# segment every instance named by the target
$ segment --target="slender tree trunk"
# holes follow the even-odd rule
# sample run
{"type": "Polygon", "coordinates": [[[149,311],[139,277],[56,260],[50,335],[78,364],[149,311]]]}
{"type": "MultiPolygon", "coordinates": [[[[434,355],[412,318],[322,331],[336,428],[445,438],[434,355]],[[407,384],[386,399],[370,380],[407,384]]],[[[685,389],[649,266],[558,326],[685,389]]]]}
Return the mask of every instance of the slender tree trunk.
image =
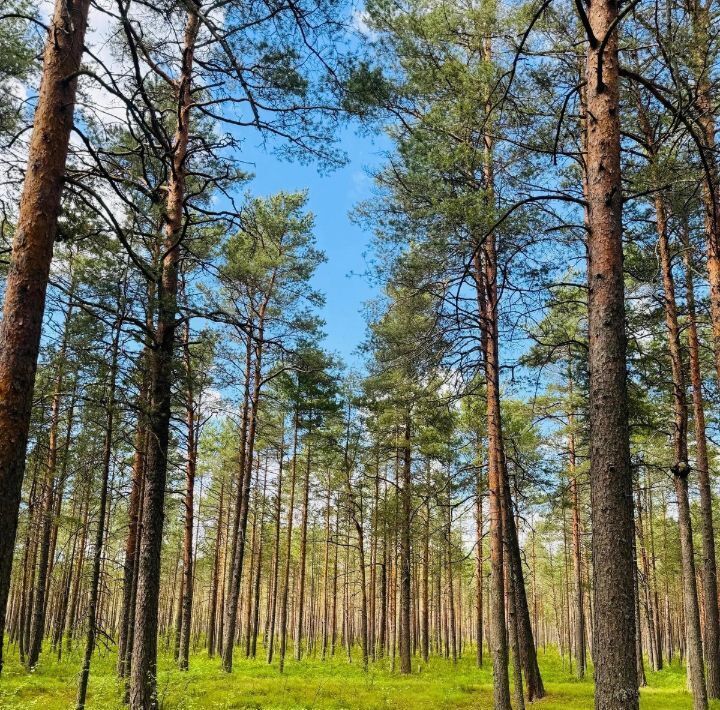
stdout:
{"type": "MultiPolygon", "coordinates": [[[[430,619],[429,596],[430,558],[430,537],[431,521],[430,500],[428,495],[425,506],[425,528],[423,532],[423,554],[421,588],[422,609],[421,630],[421,655],[425,663],[429,662],[430,648],[430,619]]],[[[430,489],[430,469],[428,465],[427,474],[427,480],[428,492],[430,489]]]]}
{"type": "Polygon", "coordinates": [[[87,544],[88,530],[89,504],[89,490],[86,491],[87,498],[85,502],[81,529],[82,529],[81,539],[79,547],[79,555],[71,599],[68,613],[65,633],[66,639],[66,647],[69,652],[71,649],[77,617],[77,612],[79,603],[81,583],[83,576],[83,572],[85,560],[85,552],[87,544]]]}
{"type": "Polygon", "coordinates": [[[688,673],[693,696],[693,710],[706,710],[708,706],[704,673],[699,609],[695,576],[694,555],[688,493],[687,473],[675,473],[674,478],[678,507],[678,523],[680,532],[681,552],[683,567],[683,594],[688,650],[688,673]]]}
{"type": "Polygon", "coordinates": [[[298,415],[296,410],[294,417],[293,426],[293,450],[291,464],[290,496],[288,509],[287,526],[287,539],[280,613],[280,658],[279,669],[282,674],[284,667],[287,644],[288,608],[292,547],[292,534],[296,484],[297,462],[298,426],[298,415]]]}
{"type": "Polygon", "coordinates": [[[650,582],[651,576],[645,540],[643,516],[642,493],[638,490],[636,507],[637,511],[637,534],[644,580],[643,585],[645,592],[645,603],[649,640],[648,638],[649,653],[652,667],[655,671],[659,670],[656,652],[657,647],[656,638],[655,616],[653,612],[652,596],[650,590],[650,582]]]}
{"type": "Polygon", "coordinates": [[[475,512],[476,532],[476,568],[475,572],[476,584],[475,602],[476,642],[476,662],[478,667],[483,667],[483,567],[484,563],[483,548],[483,510],[482,495],[483,491],[482,468],[478,464],[476,476],[475,512]]]}
{"type": "Polygon", "coordinates": [[[692,253],[686,226],[682,229],[685,264],[686,292],[686,305],[688,313],[688,343],[690,380],[691,380],[696,450],[696,464],[700,496],[700,522],[703,554],[702,575],[705,608],[704,635],[705,656],[707,667],[707,686],[708,696],[714,699],[720,697],[720,616],[718,612],[718,588],[711,488],[709,470],[704,403],[702,389],[702,379],[700,367],[700,349],[697,326],[692,265],[692,253]]]}
{"type": "MultiPolygon", "coordinates": [[[[98,601],[100,589],[102,555],[106,524],[106,514],[109,477],[113,444],[115,404],[119,351],[119,344],[122,327],[122,319],[119,315],[114,328],[108,390],[106,405],[105,439],[104,443],[97,530],[95,539],[88,609],[87,632],[85,649],[78,687],[76,710],[84,710],[92,656],[95,646],[98,627],[98,601]]],[[[118,304],[119,313],[125,307],[118,304]]]]}
{"type": "Polygon", "coordinates": [[[647,686],[644,663],[641,623],[639,599],[639,573],[637,565],[636,538],[634,535],[633,540],[633,557],[635,561],[634,570],[635,606],[635,623],[637,631],[636,636],[636,662],[637,684],[638,688],[647,686]]]}
{"type": "MultiPolygon", "coordinates": [[[[148,444],[148,431],[149,391],[152,350],[150,339],[147,334],[141,360],[142,374],[140,388],[137,399],[137,417],[135,435],[130,497],[128,508],[128,529],[125,545],[125,556],[123,568],[123,582],[121,620],[118,643],[117,675],[123,679],[129,676],[131,664],[136,593],[137,589],[138,556],[139,548],[145,472],[148,444]]],[[[152,331],[154,314],[155,294],[155,284],[148,279],[147,286],[146,323],[148,332],[152,331]]]]}
{"type": "Polygon", "coordinates": [[[330,537],[331,533],[330,522],[331,514],[330,495],[331,484],[329,480],[326,497],[325,518],[325,538],[324,561],[324,579],[323,602],[323,619],[321,649],[321,659],[324,661],[326,657],[328,647],[329,629],[329,587],[330,565],[330,537]]]}
{"type": "Polygon", "coordinates": [[[252,338],[248,337],[246,345],[246,352],[244,376],[244,391],[240,429],[239,461],[237,470],[235,499],[230,537],[230,565],[226,596],[226,603],[223,610],[223,633],[220,638],[222,667],[227,672],[232,671],[232,658],[235,639],[235,631],[237,620],[237,609],[240,591],[240,576],[239,559],[240,529],[243,506],[243,497],[247,472],[247,447],[250,407],[252,364],[252,338]]]}
{"type": "Polygon", "coordinates": [[[447,564],[448,602],[448,624],[450,653],[453,664],[457,664],[457,631],[454,588],[454,575],[453,571],[451,526],[452,520],[452,509],[448,498],[447,505],[447,521],[445,533],[447,564]]]}
{"type": "Polygon", "coordinates": [[[283,426],[281,431],[280,446],[278,457],[278,474],[275,513],[275,522],[274,561],[272,587],[272,597],[268,637],[267,656],[267,662],[272,663],[274,651],[274,646],[278,592],[278,585],[280,561],[280,548],[282,501],[283,463],[284,453],[284,413],[282,416],[283,426]]]}
{"type": "Polygon", "coordinates": [[[310,432],[308,432],[306,442],[306,453],[307,457],[303,485],[303,500],[301,514],[301,519],[299,561],[299,575],[297,609],[294,654],[295,660],[299,661],[302,657],[302,645],[305,598],[306,565],[307,551],[307,534],[309,510],[309,500],[311,457],[310,432]]]}
{"type": "Polygon", "coordinates": [[[249,651],[249,655],[254,658],[256,656],[257,640],[259,629],[259,607],[261,580],[262,575],[263,553],[263,532],[265,520],[267,476],[267,471],[268,465],[266,460],[264,473],[260,516],[258,538],[258,548],[255,581],[253,599],[253,609],[251,625],[251,639],[249,651]]]}
{"type": "MultiPolygon", "coordinates": [[[[226,630],[223,646],[222,662],[223,670],[231,673],[232,667],[238,604],[241,587],[246,537],[250,489],[252,474],[253,454],[260,400],[262,368],[262,355],[265,309],[267,305],[267,299],[259,314],[252,379],[253,385],[247,429],[247,440],[241,444],[241,464],[244,469],[242,493],[239,497],[240,509],[236,529],[237,536],[232,563],[230,594],[227,605],[225,626],[226,630]]],[[[251,348],[251,338],[249,338],[247,347],[251,348]]]]}
{"type": "Polygon", "coordinates": [[[482,333],[487,391],[488,471],[488,481],[490,529],[490,556],[491,578],[490,603],[491,636],[490,640],[493,662],[494,703],[497,710],[509,710],[511,706],[509,689],[507,632],[505,620],[505,597],[502,502],[504,495],[502,476],[499,393],[498,388],[497,334],[493,326],[495,319],[492,302],[484,295],[484,289],[490,288],[495,289],[494,264],[494,235],[490,235],[485,246],[485,258],[492,264],[478,277],[483,285],[478,292],[482,294],[482,333]]]}
{"type": "Polygon", "coordinates": [[[58,433],[61,403],[63,392],[68,329],[72,315],[72,302],[66,310],[63,338],[58,357],[57,371],[52,401],[47,466],[43,487],[39,539],[39,556],[30,630],[30,639],[26,661],[27,668],[32,669],[38,662],[45,630],[46,604],[50,581],[50,557],[54,501],[53,495],[56,476],[58,449],[58,433]]]}
{"type": "Polygon", "coordinates": [[[222,556],[223,534],[224,490],[224,480],[222,480],[220,486],[216,532],[215,547],[211,587],[207,637],[208,653],[210,657],[214,657],[216,646],[216,622],[218,603],[218,595],[220,580],[220,571],[222,556]]]}
{"type": "Polygon", "coordinates": [[[346,436],[344,454],[344,468],[346,488],[348,498],[349,516],[353,521],[357,536],[358,568],[360,585],[361,601],[360,617],[361,627],[361,647],[363,666],[363,670],[367,671],[369,658],[368,637],[368,594],[366,576],[366,564],[365,539],[362,514],[363,508],[363,502],[357,499],[351,479],[351,464],[349,456],[351,417],[350,405],[348,405],[346,436]]]}
{"type": "MultiPolygon", "coordinates": [[[[656,191],[655,204],[658,245],[663,283],[663,298],[673,386],[672,396],[674,417],[673,439],[674,459],[671,469],[674,475],[676,493],[678,497],[678,523],[680,529],[689,665],[695,708],[707,708],[707,703],[698,599],[697,593],[691,523],[687,490],[687,479],[690,469],[688,461],[687,438],[688,416],[686,388],[682,357],[671,255],[667,233],[667,217],[662,193],[656,191]],[[682,513],[687,507],[687,515],[682,513]]],[[[640,116],[650,148],[651,167],[655,164],[654,142],[646,116],[641,112],[640,116]]],[[[710,603],[717,613],[717,596],[710,603]]]]}
{"type": "Polygon", "coordinates": [[[411,509],[412,491],[411,460],[412,452],[411,425],[410,412],[405,412],[404,433],[402,448],[402,465],[400,469],[402,476],[402,483],[399,490],[401,500],[400,533],[400,604],[399,627],[399,642],[400,672],[404,674],[411,674],[411,639],[410,632],[411,588],[411,509]]]}
{"type": "Polygon", "coordinates": [[[197,461],[197,438],[196,434],[197,422],[192,363],[190,348],[190,328],[188,320],[184,328],[183,351],[187,378],[186,399],[187,450],[186,471],[186,487],[184,499],[185,512],[183,546],[183,577],[182,618],[178,663],[180,670],[188,670],[193,596],[193,531],[194,509],[194,490],[197,461]]]}
{"type": "Polygon", "coordinates": [[[340,520],[339,511],[336,511],[335,522],[335,532],[334,536],[336,541],[334,554],[333,569],[332,605],[331,618],[331,655],[334,656],[336,644],[337,616],[337,591],[338,569],[339,541],[339,534],[340,520]]]}
{"type": "Polygon", "coordinates": [[[581,534],[578,481],[576,461],[575,420],[573,409],[573,381],[572,372],[569,370],[568,381],[570,400],[568,422],[570,430],[568,443],[569,447],[570,487],[570,492],[572,503],[572,532],[575,618],[575,642],[576,676],[580,679],[584,678],[586,669],[585,640],[585,616],[581,542],[581,534]]]}
{"type": "MultiPolygon", "coordinates": [[[[388,531],[387,518],[385,517],[383,521],[383,536],[382,559],[380,570],[380,612],[379,627],[378,654],[380,658],[384,657],[386,651],[387,641],[388,613],[388,531]]],[[[387,484],[385,484],[383,494],[383,510],[387,511],[387,484]]]]}

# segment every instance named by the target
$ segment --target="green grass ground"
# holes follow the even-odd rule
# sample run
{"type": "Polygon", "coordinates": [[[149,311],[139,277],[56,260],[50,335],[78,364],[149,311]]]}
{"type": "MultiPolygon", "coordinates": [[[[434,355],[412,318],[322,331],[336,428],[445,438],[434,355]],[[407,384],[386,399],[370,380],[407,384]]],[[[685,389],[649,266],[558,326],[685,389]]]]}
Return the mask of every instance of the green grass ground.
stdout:
{"type": "MultiPolygon", "coordinates": [[[[374,710],[390,708],[400,710],[439,710],[449,708],[491,709],[491,672],[489,663],[482,669],[476,669],[472,652],[467,652],[455,668],[445,659],[432,659],[428,665],[415,664],[415,672],[407,678],[391,672],[388,665],[377,663],[365,674],[356,663],[348,665],[343,654],[325,662],[310,658],[299,663],[290,660],[283,675],[262,660],[237,660],[234,673],[229,676],[220,671],[218,661],[200,653],[192,658],[190,671],[183,673],[175,669],[169,657],[163,656],[160,663],[159,690],[163,710],[252,709],[271,709],[296,710],[312,708],[374,710]]],[[[0,710],[21,710],[35,708],[54,710],[73,708],[80,657],[75,652],[58,663],[50,652],[45,652],[38,668],[32,673],[25,672],[15,655],[10,652],[0,684],[0,710]]],[[[592,683],[588,680],[576,682],[556,652],[540,653],[540,661],[548,696],[531,707],[541,710],[592,709],[592,683]]],[[[692,708],[691,699],[685,689],[685,676],[682,668],[675,664],[659,673],[648,673],[649,686],[641,692],[643,710],[661,710],[692,708]]],[[[114,654],[100,652],[94,659],[87,707],[98,710],[121,709],[121,688],[114,674],[114,654]]],[[[711,707],[720,710],[719,702],[711,707]]]]}

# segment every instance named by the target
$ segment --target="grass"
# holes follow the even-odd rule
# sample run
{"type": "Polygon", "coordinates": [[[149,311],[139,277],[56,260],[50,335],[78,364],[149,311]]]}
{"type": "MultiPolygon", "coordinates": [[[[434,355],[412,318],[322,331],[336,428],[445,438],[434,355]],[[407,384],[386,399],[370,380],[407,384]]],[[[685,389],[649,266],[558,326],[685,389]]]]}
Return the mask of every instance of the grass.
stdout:
{"type": "MultiPolygon", "coordinates": [[[[471,708],[488,710],[492,707],[490,662],[482,670],[475,667],[473,653],[468,649],[455,668],[446,659],[434,658],[426,665],[416,661],[412,676],[403,676],[390,670],[389,662],[378,662],[365,674],[356,661],[349,665],[343,653],[324,662],[311,657],[299,662],[288,660],[284,674],[280,676],[276,665],[268,666],[263,659],[249,660],[237,658],[232,676],[219,670],[219,661],[200,652],[192,657],[189,672],[177,671],[167,653],[160,657],[158,681],[159,696],[164,710],[204,710],[215,709],[254,710],[297,710],[315,708],[326,710],[377,710],[382,709],[433,710],[441,708],[471,708]]],[[[24,670],[15,654],[7,653],[6,668],[0,681],[0,710],[22,710],[34,708],[45,710],[65,710],[73,707],[80,659],[77,651],[66,656],[60,663],[48,649],[43,655],[37,669],[30,674],[24,670]]],[[[540,662],[548,697],[531,706],[540,710],[590,709],[594,705],[592,680],[576,681],[555,651],[540,652],[540,662]]],[[[658,673],[648,673],[648,687],[641,691],[641,709],[662,710],[692,708],[691,697],[686,691],[684,670],[677,662],[658,673]]],[[[93,660],[87,708],[99,710],[119,710],[124,707],[121,701],[121,686],[114,674],[114,653],[100,651],[93,660]]],[[[720,710],[718,702],[710,706],[715,710],[720,710]]]]}

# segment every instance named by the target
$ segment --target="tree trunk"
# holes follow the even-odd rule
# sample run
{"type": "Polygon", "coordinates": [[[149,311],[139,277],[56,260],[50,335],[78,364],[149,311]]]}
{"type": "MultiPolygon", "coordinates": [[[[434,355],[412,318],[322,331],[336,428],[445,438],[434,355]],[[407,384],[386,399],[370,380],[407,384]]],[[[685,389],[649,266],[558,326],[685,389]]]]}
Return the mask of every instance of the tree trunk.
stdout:
{"type": "Polygon", "coordinates": [[[486,264],[484,273],[480,271],[478,279],[482,285],[478,292],[481,296],[481,309],[482,335],[487,393],[488,477],[490,531],[490,555],[491,577],[490,604],[491,636],[490,642],[492,646],[494,701],[496,710],[509,710],[511,706],[509,689],[507,632],[505,620],[505,597],[502,501],[504,497],[502,466],[500,407],[499,396],[498,345],[495,309],[496,299],[485,294],[485,289],[491,294],[496,292],[495,235],[488,235],[484,249],[486,264]]]}
{"type": "Polygon", "coordinates": [[[183,351],[187,378],[186,399],[187,452],[186,469],[186,487],[184,499],[184,507],[185,511],[183,545],[183,577],[182,618],[178,663],[180,670],[188,670],[191,627],[193,591],[193,531],[194,509],[194,487],[197,463],[197,422],[192,363],[190,349],[190,328],[188,320],[184,328],[183,351]]]}
{"type": "Polygon", "coordinates": [[[589,7],[590,32],[586,72],[587,131],[588,273],[589,299],[590,480],[591,484],[595,610],[593,657],[595,668],[595,710],[637,710],[638,704],[635,647],[635,627],[632,543],[634,531],[628,424],[625,321],[622,237],[622,188],[620,160],[619,88],[616,26],[619,6],[610,0],[594,0],[589,7]]]}
{"type": "Polygon", "coordinates": [[[308,431],[306,442],[306,452],[307,458],[303,486],[303,501],[301,513],[301,532],[298,569],[299,573],[297,611],[295,635],[294,657],[298,662],[302,657],[302,644],[305,594],[307,544],[307,534],[309,510],[309,494],[311,461],[310,432],[308,431]]]}
{"type": "Polygon", "coordinates": [[[483,488],[482,475],[482,468],[478,464],[476,476],[475,512],[476,532],[476,568],[475,572],[476,586],[475,600],[476,604],[475,612],[476,632],[476,662],[478,667],[482,667],[483,663],[483,566],[484,562],[483,551],[483,515],[482,492],[483,488]]]}
{"type": "Polygon", "coordinates": [[[48,448],[48,459],[43,491],[39,538],[39,556],[30,631],[30,640],[26,662],[27,669],[32,669],[38,662],[45,630],[46,603],[50,581],[50,556],[53,519],[55,477],[57,465],[58,447],[58,435],[60,408],[63,392],[68,329],[72,315],[72,302],[66,310],[63,338],[58,357],[57,371],[53,395],[48,448]]]}
{"type": "Polygon", "coordinates": [[[207,638],[208,654],[210,657],[214,657],[216,646],[216,623],[219,585],[220,583],[220,571],[222,556],[223,532],[224,483],[224,479],[220,485],[214,556],[213,569],[211,585],[207,638]]]}
{"type": "Polygon", "coordinates": [[[579,502],[579,495],[576,464],[575,422],[572,397],[573,393],[573,382],[572,373],[569,371],[568,382],[570,401],[570,409],[568,419],[568,425],[570,429],[569,442],[570,491],[572,503],[572,532],[575,616],[575,651],[576,667],[575,672],[578,679],[584,678],[586,669],[585,638],[585,620],[581,541],[581,532],[579,502]]]}
{"type": "Polygon", "coordinates": [[[108,390],[106,405],[105,439],[104,444],[97,531],[95,540],[89,598],[86,643],[78,687],[76,710],[84,710],[92,656],[95,646],[97,634],[98,601],[100,588],[102,555],[106,524],[106,514],[109,476],[113,444],[114,422],[120,335],[122,330],[122,320],[120,315],[114,326],[115,330],[113,338],[108,390]]]}
{"type": "MultiPolygon", "coordinates": [[[[242,492],[239,496],[240,509],[236,527],[236,539],[232,564],[230,595],[227,605],[225,626],[226,630],[223,646],[222,662],[223,668],[227,673],[232,671],[233,654],[238,605],[241,586],[245,547],[254,446],[260,400],[262,368],[262,350],[266,301],[260,312],[256,340],[253,370],[253,388],[247,425],[247,440],[241,443],[241,464],[244,469],[242,492]]],[[[251,338],[249,338],[247,347],[251,348],[251,338]]]]}
{"type": "Polygon", "coordinates": [[[274,647],[276,620],[278,593],[278,585],[280,561],[281,517],[282,507],[282,488],[284,447],[285,443],[284,438],[284,424],[285,416],[283,412],[282,417],[282,425],[280,443],[280,447],[278,455],[278,474],[275,513],[275,522],[274,561],[273,569],[272,592],[267,651],[267,662],[272,663],[274,652],[274,647]]]}
{"type": "Polygon", "coordinates": [[[683,248],[685,261],[686,297],[688,316],[688,336],[689,367],[692,392],[696,454],[695,466],[697,470],[700,499],[700,523],[703,555],[702,574],[705,616],[704,623],[704,644],[707,669],[707,688],[708,696],[714,699],[720,697],[720,616],[718,612],[718,588],[711,488],[709,470],[704,403],[702,389],[702,379],[700,367],[700,349],[697,326],[692,265],[692,253],[685,225],[683,229],[683,248]]]}
{"type": "Polygon", "coordinates": [[[149,432],[137,587],[130,692],[130,707],[134,710],[149,710],[157,707],[156,680],[158,615],[164,509],[172,386],[172,367],[175,336],[180,248],[184,215],[186,161],[190,128],[189,122],[192,103],[191,88],[195,45],[199,27],[199,16],[190,9],[186,21],[181,74],[178,86],[179,111],[167,197],[167,222],[165,230],[165,254],[162,261],[162,272],[158,290],[158,313],[151,372],[149,432]]]}
{"type": "Polygon", "coordinates": [[[690,512],[688,497],[687,469],[683,472],[676,472],[674,476],[675,489],[678,503],[678,523],[680,535],[683,576],[683,593],[688,650],[688,674],[693,696],[693,710],[706,710],[708,706],[704,674],[700,620],[695,574],[694,556],[690,512]]]}
{"type": "Polygon", "coordinates": [[[428,465],[427,472],[427,481],[428,489],[425,507],[425,528],[423,532],[423,554],[421,588],[422,613],[421,622],[421,655],[425,663],[429,662],[430,648],[430,619],[429,596],[430,560],[430,541],[431,519],[429,491],[430,489],[430,469],[428,465]]]}
{"type": "MultiPolygon", "coordinates": [[[[673,438],[674,460],[671,469],[674,475],[679,512],[678,523],[680,529],[689,665],[695,708],[706,708],[707,704],[698,600],[697,593],[691,523],[687,493],[687,478],[689,471],[687,440],[688,416],[686,386],[682,358],[678,318],[669,242],[667,232],[667,219],[664,199],[661,192],[655,192],[656,223],[658,238],[658,246],[663,284],[663,299],[673,386],[672,396],[674,417],[673,438]],[[687,508],[687,515],[683,515],[683,508],[687,508]]],[[[649,145],[651,168],[655,166],[655,145],[649,122],[641,109],[640,118],[649,145]]],[[[717,596],[711,602],[711,606],[717,614],[717,596]]]]}
{"type": "Polygon", "coordinates": [[[255,577],[253,600],[253,610],[251,624],[251,638],[249,650],[249,655],[254,658],[256,655],[257,639],[259,631],[259,606],[261,581],[262,575],[263,553],[263,532],[265,519],[266,501],[267,473],[268,465],[267,460],[265,464],[263,483],[260,518],[258,536],[257,569],[255,577]]]}
{"type": "Polygon", "coordinates": [[[296,484],[297,462],[298,426],[298,415],[296,410],[294,417],[293,428],[293,448],[291,468],[290,495],[287,520],[287,539],[282,591],[280,617],[280,656],[279,669],[282,674],[284,667],[287,643],[288,609],[290,573],[292,550],[292,534],[296,484]]]}
{"type": "Polygon", "coordinates": [[[404,674],[411,674],[411,647],[410,624],[411,594],[411,504],[412,496],[411,457],[411,423],[410,414],[406,412],[404,426],[404,435],[402,447],[402,464],[400,468],[402,476],[402,484],[399,489],[401,500],[400,533],[400,604],[399,627],[399,642],[400,672],[404,674]]]}
{"type": "Polygon", "coordinates": [[[3,640],[27,443],[46,292],[57,227],[77,86],[77,75],[83,50],[90,0],[79,0],[72,4],[57,0],[44,52],[42,78],[28,154],[28,168],[25,177],[5,289],[3,316],[0,322],[0,672],[2,668],[3,640]]]}
{"type": "Polygon", "coordinates": [[[241,571],[239,565],[240,528],[243,508],[243,497],[245,489],[245,478],[247,474],[247,445],[250,408],[250,399],[252,367],[252,339],[248,336],[246,347],[246,354],[244,376],[244,391],[240,429],[239,459],[236,479],[237,485],[230,538],[230,565],[225,607],[223,611],[223,633],[220,639],[222,649],[221,654],[222,667],[227,672],[232,671],[232,660],[237,619],[237,608],[240,591],[240,577],[241,571]]]}

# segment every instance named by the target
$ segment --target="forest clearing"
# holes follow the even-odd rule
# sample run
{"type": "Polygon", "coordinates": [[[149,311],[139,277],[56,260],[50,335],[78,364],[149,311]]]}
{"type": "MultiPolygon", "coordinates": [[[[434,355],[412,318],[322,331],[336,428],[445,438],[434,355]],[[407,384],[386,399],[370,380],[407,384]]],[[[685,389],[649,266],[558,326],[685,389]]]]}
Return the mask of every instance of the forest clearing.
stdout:
{"type": "MultiPolygon", "coordinates": [[[[375,710],[390,708],[398,710],[434,710],[438,708],[492,708],[492,678],[490,664],[479,670],[469,653],[455,665],[447,659],[434,659],[428,664],[419,661],[409,677],[392,672],[388,661],[376,664],[366,673],[358,663],[348,664],[346,658],[334,658],[323,662],[315,659],[289,664],[284,675],[279,677],[276,670],[259,660],[240,660],[230,678],[212,660],[201,655],[192,657],[189,673],[179,671],[171,656],[161,654],[158,678],[162,707],[181,710],[228,709],[248,710],[258,708],[280,709],[375,710]]],[[[79,655],[58,663],[53,661],[45,668],[32,675],[27,675],[19,664],[8,663],[6,681],[0,691],[0,710],[41,708],[59,710],[73,706],[79,655]]],[[[551,649],[545,655],[541,650],[540,664],[549,694],[531,706],[544,710],[590,710],[593,706],[593,687],[590,677],[580,681],[551,649]]],[[[642,689],[640,706],[643,710],[692,709],[692,700],[686,689],[684,668],[678,663],[648,676],[648,686],[642,689]]],[[[89,694],[87,708],[94,709],[120,710],[125,706],[119,698],[121,693],[111,656],[100,652],[97,663],[97,678],[89,694]]],[[[709,708],[720,708],[720,702],[712,702],[709,708]]]]}
{"type": "Polygon", "coordinates": [[[720,0],[0,0],[0,708],[172,710],[211,708],[483,709],[720,710],[720,603],[717,566],[720,443],[720,0]]]}

